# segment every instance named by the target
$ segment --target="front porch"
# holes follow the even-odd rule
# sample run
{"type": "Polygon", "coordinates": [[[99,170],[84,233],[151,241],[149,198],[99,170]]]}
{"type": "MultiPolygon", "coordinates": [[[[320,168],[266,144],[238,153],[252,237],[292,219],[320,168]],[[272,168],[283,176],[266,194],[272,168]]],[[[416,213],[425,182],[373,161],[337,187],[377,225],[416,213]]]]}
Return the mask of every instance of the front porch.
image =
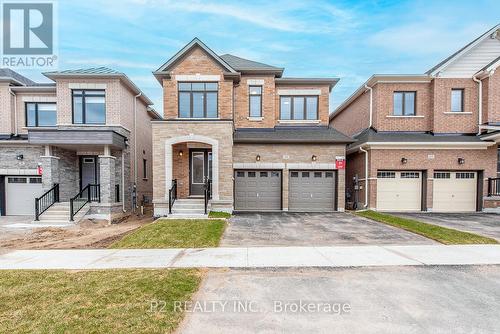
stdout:
{"type": "Polygon", "coordinates": [[[40,157],[40,171],[42,175],[42,188],[44,193],[35,199],[35,210],[34,219],[46,222],[58,223],[65,222],[76,222],[85,216],[91,218],[111,220],[118,215],[124,214],[126,209],[131,207],[131,203],[124,202],[123,184],[127,184],[129,176],[125,171],[124,152],[108,145],[99,147],[86,145],[66,146],[58,146],[46,145],[44,148],[45,154],[40,157]]]}
{"type": "Polygon", "coordinates": [[[189,209],[196,209],[197,214],[204,214],[204,203],[201,211],[198,201],[205,199],[205,189],[210,183],[210,190],[208,207],[213,210],[231,212],[233,205],[232,158],[232,123],[221,121],[216,122],[200,121],[162,121],[153,123],[154,163],[153,169],[154,179],[154,213],[156,217],[174,215],[183,211],[188,213],[189,209]]]}

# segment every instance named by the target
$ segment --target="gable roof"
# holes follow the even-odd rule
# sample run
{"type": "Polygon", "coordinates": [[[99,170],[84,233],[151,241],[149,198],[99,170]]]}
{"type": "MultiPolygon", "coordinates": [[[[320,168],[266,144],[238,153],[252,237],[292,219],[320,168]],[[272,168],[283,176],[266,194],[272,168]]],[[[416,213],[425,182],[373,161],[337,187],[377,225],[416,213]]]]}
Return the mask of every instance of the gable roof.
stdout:
{"type": "Polygon", "coordinates": [[[168,70],[181,58],[195,47],[199,47],[206,52],[228,72],[233,74],[237,74],[234,68],[233,68],[225,61],[214,52],[200,40],[197,38],[195,38],[180,50],[165,63],[153,73],[157,79],[161,82],[160,78],[165,75],[169,75],[168,70]]]}
{"type": "Polygon", "coordinates": [[[72,69],[59,71],[47,72],[42,73],[48,78],[54,80],[58,78],[62,78],[66,77],[71,78],[76,78],[89,77],[93,78],[98,77],[103,77],[107,78],[111,77],[118,78],[124,82],[124,84],[136,94],[140,94],[139,98],[147,105],[152,105],[153,103],[140,89],[125,73],[121,72],[105,67],[94,67],[92,68],[72,69]]]}
{"type": "Polygon", "coordinates": [[[8,68],[0,68],[0,79],[8,80],[12,81],[15,84],[22,86],[33,86],[37,85],[35,82],[28,78],[8,68]]]}
{"type": "Polygon", "coordinates": [[[489,30],[474,40],[445,59],[426,72],[426,74],[433,75],[440,71],[447,66],[452,62],[465,53],[470,50],[486,38],[500,28],[500,24],[497,24],[489,30]]]}
{"type": "Polygon", "coordinates": [[[240,72],[249,71],[264,71],[275,72],[281,76],[284,69],[266,64],[250,60],[233,55],[229,54],[225,54],[220,56],[223,60],[236,70],[240,72]]]}

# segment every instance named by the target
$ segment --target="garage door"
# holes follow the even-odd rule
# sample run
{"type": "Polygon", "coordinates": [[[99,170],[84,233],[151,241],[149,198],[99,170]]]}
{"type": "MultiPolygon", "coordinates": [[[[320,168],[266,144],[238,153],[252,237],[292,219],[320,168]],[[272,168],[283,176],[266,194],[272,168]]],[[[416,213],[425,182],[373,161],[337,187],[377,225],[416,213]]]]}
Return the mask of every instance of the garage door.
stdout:
{"type": "Polygon", "coordinates": [[[459,212],[476,211],[477,195],[477,173],[473,172],[455,172],[442,171],[434,173],[433,190],[433,212],[459,212]]]}
{"type": "Polygon", "coordinates": [[[43,194],[41,177],[31,176],[7,176],[5,179],[5,185],[6,215],[34,215],[34,202],[35,198],[43,194]]]}
{"type": "Polygon", "coordinates": [[[334,171],[290,171],[289,178],[289,211],[315,212],[328,211],[335,211],[335,175],[334,171]]]}
{"type": "Polygon", "coordinates": [[[249,210],[270,211],[281,210],[281,171],[257,170],[242,170],[238,171],[235,171],[235,210],[249,210]]]}
{"type": "Polygon", "coordinates": [[[422,206],[421,204],[422,200],[422,174],[418,171],[406,171],[402,172],[396,171],[379,171],[377,174],[377,210],[386,211],[420,211],[422,206]]]}

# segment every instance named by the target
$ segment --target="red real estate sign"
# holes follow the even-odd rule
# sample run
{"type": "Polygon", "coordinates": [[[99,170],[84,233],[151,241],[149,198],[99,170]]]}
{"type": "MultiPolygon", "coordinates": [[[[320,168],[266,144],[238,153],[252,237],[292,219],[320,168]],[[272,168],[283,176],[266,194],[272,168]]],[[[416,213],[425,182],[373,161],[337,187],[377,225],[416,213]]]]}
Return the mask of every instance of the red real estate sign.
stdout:
{"type": "Polygon", "coordinates": [[[38,175],[42,175],[43,174],[43,170],[42,166],[38,166],[37,169],[37,173],[38,175]]]}
{"type": "Polygon", "coordinates": [[[337,169],[345,169],[345,160],[336,160],[336,165],[337,169]]]}

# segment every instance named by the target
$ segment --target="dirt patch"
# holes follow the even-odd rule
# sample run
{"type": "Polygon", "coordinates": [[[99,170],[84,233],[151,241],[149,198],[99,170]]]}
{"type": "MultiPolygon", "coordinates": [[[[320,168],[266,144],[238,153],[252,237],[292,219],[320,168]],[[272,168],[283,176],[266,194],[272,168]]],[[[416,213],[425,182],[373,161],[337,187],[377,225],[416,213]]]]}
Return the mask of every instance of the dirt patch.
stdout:
{"type": "Polygon", "coordinates": [[[106,221],[102,220],[85,220],[74,226],[62,228],[42,228],[15,233],[10,237],[0,239],[0,248],[7,249],[72,249],[76,248],[80,249],[91,248],[105,248],[115,241],[120,239],[124,236],[142,226],[152,222],[154,218],[143,216],[137,216],[133,215],[118,224],[110,224],[106,221]]]}

